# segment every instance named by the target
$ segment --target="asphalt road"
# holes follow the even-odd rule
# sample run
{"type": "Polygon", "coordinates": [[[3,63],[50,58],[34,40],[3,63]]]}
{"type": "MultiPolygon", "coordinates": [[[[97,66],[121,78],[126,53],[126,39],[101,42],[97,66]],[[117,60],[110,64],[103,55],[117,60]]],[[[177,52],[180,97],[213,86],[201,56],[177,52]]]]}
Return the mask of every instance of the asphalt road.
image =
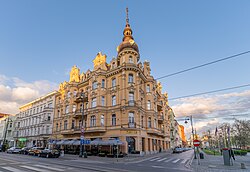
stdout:
{"type": "Polygon", "coordinates": [[[33,156],[14,154],[9,154],[0,152],[0,172],[27,172],[31,171],[40,172],[54,172],[58,171],[83,172],[133,172],[131,171],[140,172],[150,172],[154,171],[161,172],[179,172],[192,171],[188,167],[189,162],[192,156],[193,151],[188,151],[178,154],[170,154],[164,153],[158,154],[148,157],[134,161],[128,162],[124,162],[121,158],[117,163],[115,160],[111,161],[105,158],[101,158],[103,159],[93,157],[85,159],[83,158],[81,159],[76,156],[76,158],[44,158],[33,156]]]}

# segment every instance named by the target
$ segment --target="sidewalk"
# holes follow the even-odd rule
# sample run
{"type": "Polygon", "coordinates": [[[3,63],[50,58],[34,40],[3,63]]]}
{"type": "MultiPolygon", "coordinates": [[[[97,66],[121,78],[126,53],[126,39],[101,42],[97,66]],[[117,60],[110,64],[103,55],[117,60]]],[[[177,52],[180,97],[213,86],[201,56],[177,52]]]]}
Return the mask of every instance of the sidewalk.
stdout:
{"type": "Polygon", "coordinates": [[[194,159],[192,163],[191,168],[196,172],[236,172],[250,172],[250,156],[235,156],[236,161],[233,161],[233,166],[225,166],[224,163],[223,157],[221,156],[208,155],[203,152],[204,154],[204,159],[200,159],[200,165],[198,165],[198,159],[194,159]],[[246,169],[241,169],[241,163],[244,163],[246,167],[246,169]]]}
{"type": "Polygon", "coordinates": [[[66,154],[62,157],[60,157],[60,159],[65,160],[69,160],[82,161],[89,162],[109,163],[118,163],[135,162],[139,162],[139,161],[158,156],[161,156],[172,153],[171,152],[171,150],[168,150],[168,151],[160,153],[153,154],[147,155],[142,156],[134,154],[129,154],[128,156],[121,158],[110,158],[106,157],[92,156],[88,156],[88,158],[80,158],[79,155],[74,155],[66,154]]]}

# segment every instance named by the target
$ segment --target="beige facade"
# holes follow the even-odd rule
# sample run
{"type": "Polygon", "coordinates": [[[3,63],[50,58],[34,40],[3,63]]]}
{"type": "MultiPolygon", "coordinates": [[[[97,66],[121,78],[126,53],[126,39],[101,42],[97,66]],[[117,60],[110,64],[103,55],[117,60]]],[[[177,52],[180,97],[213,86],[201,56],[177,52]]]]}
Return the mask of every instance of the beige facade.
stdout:
{"type": "Polygon", "coordinates": [[[55,96],[55,111],[53,123],[53,134],[51,137],[52,140],[65,140],[80,139],[82,112],[84,106],[84,138],[92,140],[99,138],[103,140],[107,140],[111,138],[116,138],[123,142],[122,152],[138,151],[143,154],[148,153],[152,153],[167,150],[170,146],[170,123],[168,115],[169,113],[168,98],[167,93],[163,94],[161,84],[157,82],[151,74],[150,63],[146,61],[142,64],[140,61],[139,49],[132,36],[132,31],[127,19],[125,28],[123,33],[124,37],[122,42],[117,48],[118,53],[116,58],[113,58],[110,63],[106,63],[106,56],[99,52],[93,61],[94,65],[94,70],[80,73],[80,69],[75,66],[71,69],[69,82],[64,81],[60,85],[58,93],[55,96]],[[82,101],[79,101],[79,96],[82,94],[86,95],[86,99],[83,106],[82,101]]]}

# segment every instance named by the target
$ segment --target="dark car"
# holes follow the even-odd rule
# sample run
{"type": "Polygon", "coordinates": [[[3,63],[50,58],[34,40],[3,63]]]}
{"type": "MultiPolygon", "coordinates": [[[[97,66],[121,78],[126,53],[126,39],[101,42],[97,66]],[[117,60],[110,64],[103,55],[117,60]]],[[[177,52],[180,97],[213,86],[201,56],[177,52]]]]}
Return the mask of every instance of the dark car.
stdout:
{"type": "Polygon", "coordinates": [[[61,155],[60,154],[59,150],[55,149],[45,149],[41,151],[38,155],[40,157],[53,158],[57,158],[61,155]]]}
{"type": "Polygon", "coordinates": [[[33,156],[39,155],[44,148],[36,147],[34,147],[28,150],[28,152],[29,155],[35,155],[33,156]]]}
{"type": "Polygon", "coordinates": [[[2,149],[2,145],[0,145],[0,152],[4,151],[2,149]]]}
{"type": "Polygon", "coordinates": [[[16,153],[20,153],[21,149],[21,148],[16,147],[12,147],[8,149],[7,148],[7,153],[13,153],[11,154],[16,153]]]}
{"type": "Polygon", "coordinates": [[[177,147],[173,149],[173,153],[179,153],[183,152],[182,148],[179,148],[177,147]]]}
{"type": "Polygon", "coordinates": [[[29,150],[32,148],[27,147],[23,147],[20,152],[20,154],[24,154],[25,155],[29,154],[29,150]]]}

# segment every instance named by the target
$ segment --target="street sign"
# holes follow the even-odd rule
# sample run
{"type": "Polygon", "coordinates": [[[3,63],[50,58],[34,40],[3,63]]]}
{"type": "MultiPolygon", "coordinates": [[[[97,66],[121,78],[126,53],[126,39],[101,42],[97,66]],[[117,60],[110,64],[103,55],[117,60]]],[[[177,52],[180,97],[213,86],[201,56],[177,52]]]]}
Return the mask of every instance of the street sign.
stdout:
{"type": "Polygon", "coordinates": [[[85,140],[81,139],[81,141],[80,139],[81,143],[86,145],[90,144],[91,141],[89,140],[85,140]]]}
{"type": "Polygon", "coordinates": [[[200,145],[200,141],[198,140],[194,140],[193,143],[195,147],[201,146],[200,145]]]}

